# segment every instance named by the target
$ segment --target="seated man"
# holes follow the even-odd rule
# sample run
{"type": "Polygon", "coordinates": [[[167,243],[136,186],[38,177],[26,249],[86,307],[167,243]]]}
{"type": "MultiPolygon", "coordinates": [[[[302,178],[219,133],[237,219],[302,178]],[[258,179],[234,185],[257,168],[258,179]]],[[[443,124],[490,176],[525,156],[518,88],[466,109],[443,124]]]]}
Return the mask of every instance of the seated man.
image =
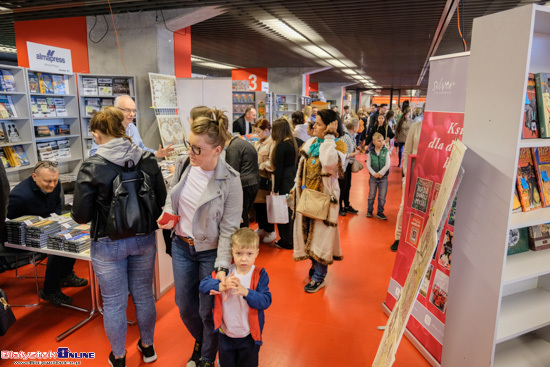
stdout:
{"type": "MultiPolygon", "coordinates": [[[[12,219],[25,215],[37,215],[43,217],[49,217],[51,213],[61,214],[62,208],[62,190],[57,166],[57,162],[41,161],[36,164],[33,174],[20,183],[10,191],[7,218],[12,219]]],[[[72,298],[62,293],[60,287],[82,287],[88,284],[87,280],[76,276],[72,270],[76,259],[60,256],[49,255],[43,288],[39,293],[41,298],[57,306],[72,303],[72,298]]]]}

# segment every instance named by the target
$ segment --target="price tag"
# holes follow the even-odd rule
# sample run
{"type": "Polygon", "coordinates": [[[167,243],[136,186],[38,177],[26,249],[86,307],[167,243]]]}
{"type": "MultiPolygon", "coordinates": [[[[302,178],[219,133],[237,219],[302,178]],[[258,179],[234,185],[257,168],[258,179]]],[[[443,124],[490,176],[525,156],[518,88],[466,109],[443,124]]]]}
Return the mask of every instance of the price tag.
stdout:
{"type": "Polygon", "coordinates": [[[549,179],[548,175],[546,171],[541,171],[541,176],[543,181],[545,182],[550,181],[550,177],[549,179]]]}
{"type": "Polygon", "coordinates": [[[521,178],[521,185],[523,189],[529,189],[529,186],[525,178],[521,178]]]}

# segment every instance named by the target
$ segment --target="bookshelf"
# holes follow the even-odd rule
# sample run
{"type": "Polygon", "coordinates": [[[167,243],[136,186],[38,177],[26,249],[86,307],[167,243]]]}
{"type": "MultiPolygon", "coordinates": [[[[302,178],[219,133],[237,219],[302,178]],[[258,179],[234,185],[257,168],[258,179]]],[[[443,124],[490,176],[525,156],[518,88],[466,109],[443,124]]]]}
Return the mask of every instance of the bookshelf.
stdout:
{"type": "Polygon", "coordinates": [[[25,165],[14,167],[6,168],[8,180],[16,183],[27,176],[23,173],[35,165],[37,161],[37,157],[36,150],[34,146],[34,135],[32,123],[29,110],[29,101],[27,91],[27,82],[25,69],[20,67],[4,65],[0,65],[0,70],[8,70],[13,76],[15,83],[15,87],[16,91],[0,91],[0,95],[9,97],[13,103],[13,107],[17,113],[17,117],[0,118],[0,122],[5,126],[8,124],[15,127],[19,133],[20,141],[10,141],[7,137],[4,141],[0,143],[0,151],[5,147],[22,145],[29,160],[29,165],[25,165]]]}
{"type": "Polygon", "coordinates": [[[275,94],[275,103],[274,114],[273,119],[277,119],[285,115],[287,115],[290,119],[292,114],[293,113],[300,110],[299,105],[299,96],[296,94],[275,94]]]}
{"type": "MultiPolygon", "coordinates": [[[[89,125],[92,113],[98,111],[107,106],[112,106],[116,97],[121,94],[128,94],[136,103],[137,109],[136,88],[136,76],[103,75],[99,74],[77,74],[80,115],[80,128],[82,132],[82,152],[84,159],[89,157],[89,152],[94,138],[89,130],[89,125]],[[122,89],[126,89],[126,84],[128,93],[121,93],[122,89]],[[94,90],[93,82],[95,79],[96,84],[94,90]]],[[[137,121],[139,112],[136,113],[136,119],[137,121]]]]}
{"type": "Polygon", "coordinates": [[[550,139],[536,139],[522,140],[521,130],[528,73],[550,72],[550,8],[536,5],[530,5],[474,19],[469,66],[463,141],[468,148],[463,164],[465,172],[458,194],[452,268],[450,279],[442,362],[443,366],[547,366],[550,355],[550,251],[533,251],[507,256],[508,232],[512,229],[550,222],[550,208],[537,209],[529,212],[512,213],[513,196],[516,184],[516,173],[520,147],[550,146],[550,139]]]}

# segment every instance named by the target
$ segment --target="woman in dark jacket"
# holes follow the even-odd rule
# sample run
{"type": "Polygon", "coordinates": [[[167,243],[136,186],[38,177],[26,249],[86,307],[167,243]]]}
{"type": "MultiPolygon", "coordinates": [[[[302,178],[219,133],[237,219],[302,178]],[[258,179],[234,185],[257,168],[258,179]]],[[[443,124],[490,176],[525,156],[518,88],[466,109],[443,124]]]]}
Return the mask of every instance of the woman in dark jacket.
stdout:
{"type": "Polygon", "coordinates": [[[129,235],[121,239],[111,240],[107,235],[107,220],[113,193],[113,182],[126,165],[135,166],[150,177],[153,187],[156,210],[160,214],[166,198],[166,188],[159,165],[151,152],[143,152],[126,134],[122,123],[124,116],[117,108],[109,107],[103,111],[95,114],[91,120],[90,127],[95,141],[99,146],[97,154],[85,160],[78,174],[75,188],[74,203],[71,215],[77,223],[91,223],[91,258],[101,291],[104,304],[104,327],[112,349],[108,359],[111,366],[125,366],[126,312],[129,290],[135,305],[140,334],[137,346],[147,364],[157,359],[153,344],[156,310],[152,285],[156,251],[155,223],[157,214],[139,212],[140,216],[148,216],[153,230],[142,235],[129,235]]]}
{"type": "Polygon", "coordinates": [[[394,138],[395,135],[391,127],[389,126],[385,116],[381,114],[379,114],[374,125],[370,131],[367,138],[366,143],[367,147],[372,141],[372,137],[376,132],[381,133],[385,140],[387,146],[388,142],[389,144],[390,139],[394,138]]]}
{"type": "MultiPolygon", "coordinates": [[[[298,146],[289,123],[285,119],[281,118],[273,122],[272,134],[272,138],[275,144],[271,158],[273,170],[274,186],[274,193],[281,195],[287,195],[293,187],[296,174],[296,166],[298,151],[298,146]]],[[[285,224],[277,224],[280,240],[274,243],[277,247],[287,249],[293,249],[293,222],[290,207],[289,210],[289,223],[285,224]]]]}

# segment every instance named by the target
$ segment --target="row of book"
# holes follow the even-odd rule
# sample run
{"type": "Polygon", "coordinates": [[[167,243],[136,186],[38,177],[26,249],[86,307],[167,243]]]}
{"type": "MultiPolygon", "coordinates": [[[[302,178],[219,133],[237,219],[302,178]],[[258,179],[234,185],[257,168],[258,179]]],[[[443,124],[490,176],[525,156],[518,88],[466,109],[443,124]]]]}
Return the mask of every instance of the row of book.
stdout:
{"type": "Polygon", "coordinates": [[[30,161],[22,145],[16,145],[14,146],[6,146],[0,149],[0,159],[4,168],[6,168],[30,165],[30,161]]]}
{"type": "Polygon", "coordinates": [[[86,118],[87,117],[91,117],[96,113],[101,111],[108,107],[112,107],[113,105],[113,100],[111,99],[101,98],[103,99],[97,98],[84,98],[86,118]]]}
{"type": "Polygon", "coordinates": [[[535,251],[545,250],[550,248],[550,223],[547,223],[528,227],[510,230],[508,240],[508,250],[507,254],[511,255],[523,252],[526,252],[530,250],[535,251]]]}
{"type": "Polygon", "coordinates": [[[539,147],[535,148],[520,148],[520,152],[517,169],[517,190],[515,194],[514,201],[513,211],[529,211],[543,207],[550,206],[550,147],[539,147]]]}
{"type": "Polygon", "coordinates": [[[58,94],[63,95],[68,94],[69,88],[69,76],[43,73],[37,72],[38,73],[29,72],[28,77],[29,86],[29,90],[31,93],[52,94],[58,94]]]}
{"type": "Polygon", "coordinates": [[[526,139],[537,138],[550,138],[550,73],[530,73],[528,78],[522,128],[522,138],[526,139]]]}
{"type": "Polygon", "coordinates": [[[40,97],[30,96],[31,109],[31,113],[34,118],[48,118],[68,116],[68,114],[64,98],[40,97]]]}
{"type": "Polygon", "coordinates": [[[130,94],[130,90],[129,79],[125,78],[113,78],[101,77],[97,78],[93,77],[82,77],[82,87],[83,95],[98,96],[115,96],[119,95],[130,94]]]}
{"type": "Polygon", "coordinates": [[[65,124],[61,125],[47,125],[35,126],[35,136],[38,138],[57,136],[70,135],[70,125],[65,124]]]}
{"type": "Polygon", "coordinates": [[[16,109],[11,96],[7,95],[0,95],[0,118],[16,118],[18,117],[16,109]]]}
{"type": "Polygon", "coordinates": [[[39,160],[56,161],[60,159],[67,159],[71,158],[70,143],[68,139],[57,140],[44,142],[37,142],[36,146],[38,151],[39,160]]]}
{"type": "Polygon", "coordinates": [[[13,75],[10,70],[2,69],[0,69],[0,91],[9,92],[17,92],[15,81],[15,79],[13,75]]]}
{"type": "Polygon", "coordinates": [[[15,123],[5,122],[0,122],[0,144],[6,143],[10,143],[19,142],[22,140],[18,130],[15,123]]]}

